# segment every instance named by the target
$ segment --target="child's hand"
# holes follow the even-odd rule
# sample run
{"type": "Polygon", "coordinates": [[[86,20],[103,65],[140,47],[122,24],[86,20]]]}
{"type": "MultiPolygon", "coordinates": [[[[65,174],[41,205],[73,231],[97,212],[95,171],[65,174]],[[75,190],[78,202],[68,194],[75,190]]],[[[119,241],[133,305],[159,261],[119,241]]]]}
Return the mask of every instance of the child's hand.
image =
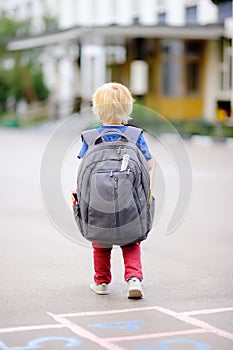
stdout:
{"type": "Polygon", "coordinates": [[[148,163],[148,167],[149,171],[151,171],[153,167],[153,163],[152,159],[150,159],[146,162],[148,163]]]}

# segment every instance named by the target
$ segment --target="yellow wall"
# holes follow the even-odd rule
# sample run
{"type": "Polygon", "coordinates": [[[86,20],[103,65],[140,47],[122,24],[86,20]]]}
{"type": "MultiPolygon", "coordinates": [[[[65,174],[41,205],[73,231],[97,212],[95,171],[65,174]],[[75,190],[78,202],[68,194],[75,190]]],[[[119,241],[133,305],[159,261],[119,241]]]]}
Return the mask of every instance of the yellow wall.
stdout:
{"type": "MultiPolygon", "coordinates": [[[[148,88],[149,90],[146,96],[135,101],[141,104],[156,111],[165,117],[172,120],[185,119],[198,119],[203,117],[204,101],[204,91],[208,62],[206,62],[206,42],[203,42],[203,44],[200,62],[200,69],[199,96],[180,96],[176,97],[166,96],[162,95],[162,84],[161,69],[162,55],[157,50],[153,56],[151,55],[144,58],[147,62],[149,66],[149,77],[148,88]]],[[[120,82],[129,86],[130,63],[135,59],[134,58],[130,51],[126,64],[112,66],[112,80],[120,82]]],[[[159,48],[159,40],[154,39],[154,46],[159,48]]]]}
{"type": "Polygon", "coordinates": [[[148,95],[145,99],[145,105],[148,107],[157,111],[165,117],[169,119],[177,120],[180,119],[197,119],[202,117],[203,106],[203,102],[201,98],[179,98],[157,97],[153,98],[153,96],[148,95]]]}
{"type": "MultiPolygon", "coordinates": [[[[197,119],[203,117],[203,107],[204,103],[203,98],[203,88],[205,77],[205,59],[204,61],[205,53],[205,43],[203,43],[203,47],[202,56],[200,60],[200,73],[199,92],[199,96],[164,96],[162,93],[162,83],[161,66],[163,59],[162,52],[158,53],[156,57],[150,58],[149,64],[153,67],[153,74],[152,78],[155,82],[151,85],[154,87],[154,91],[148,91],[148,93],[144,100],[146,105],[150,108],[154,109],[167,118],[172,120],[185,119],[197,119]]],[[[186,83],[183,80],[183,89],[186,83]]],[[[185,70],[185,66],[183,69],[185,70]]]]}

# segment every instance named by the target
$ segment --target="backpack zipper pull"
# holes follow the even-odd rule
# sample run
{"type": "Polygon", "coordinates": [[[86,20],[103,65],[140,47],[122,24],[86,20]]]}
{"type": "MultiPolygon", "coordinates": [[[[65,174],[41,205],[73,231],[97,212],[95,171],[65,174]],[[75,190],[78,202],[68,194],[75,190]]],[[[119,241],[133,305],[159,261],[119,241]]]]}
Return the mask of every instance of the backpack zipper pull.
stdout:
{"type": "Polygon", "coordinates": [[[118,180],[115,176],[114,178],[114,189],[117,189],[118,187],[118,180]]]}
{"type": "Polygon", "coordinates": [[[128,166],[129,158],[129,156],[126,152],[123,156],[122,163],[121,162],[121,167],[120,171],[126,171],[126,170],[128,166]]]}
{"type": "Polygon", "coordinates": [[[113,175],[113,171],[110,172],[110,177],[114,176],[113,175]]]}

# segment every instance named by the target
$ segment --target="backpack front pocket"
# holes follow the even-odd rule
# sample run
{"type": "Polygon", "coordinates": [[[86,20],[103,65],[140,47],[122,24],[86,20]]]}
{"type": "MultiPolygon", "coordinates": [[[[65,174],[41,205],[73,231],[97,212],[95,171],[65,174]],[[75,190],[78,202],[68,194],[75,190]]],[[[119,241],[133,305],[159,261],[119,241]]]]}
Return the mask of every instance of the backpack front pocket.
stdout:
{"type": "Polygon", "coordinates": [[[94,226],[102,228],[112,228],[116,227],[116,205],[117,199],[116,186],[116,182],[113,172],[107,171],[109,172],[101,172],[93,173],[90,180],[90,193],[88,211],[88,224],[94,226]]]}

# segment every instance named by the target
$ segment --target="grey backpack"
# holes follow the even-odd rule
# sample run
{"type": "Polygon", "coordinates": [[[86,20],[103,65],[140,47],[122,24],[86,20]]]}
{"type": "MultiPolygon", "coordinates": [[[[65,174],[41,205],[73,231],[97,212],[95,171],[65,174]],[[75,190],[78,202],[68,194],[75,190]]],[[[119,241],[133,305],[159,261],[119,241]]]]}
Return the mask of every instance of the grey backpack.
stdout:
{"type": "Polygon", "coordinates": [[[122,246],[144,240],[147,236],[152,227],[154,216],[154,200],[150,202],[150,179],[147,162],[143,154],[136,145],[139,136],[143,130],[134,127],[128,126],[123,134],[119,130],[110,128],[99,134],[97,129],[85,131],[82,135],[82,139],[86,141],[88,149],[83,159],[78,171],[77,182],[77,205],[73,207],[75,219],[81,233],[87,240],[100,243],[106,245],[118,245],[122,246]],[[119,134],[119,139],[116,141],[105,141],[103,136],[107,134],[119,134]]]}

